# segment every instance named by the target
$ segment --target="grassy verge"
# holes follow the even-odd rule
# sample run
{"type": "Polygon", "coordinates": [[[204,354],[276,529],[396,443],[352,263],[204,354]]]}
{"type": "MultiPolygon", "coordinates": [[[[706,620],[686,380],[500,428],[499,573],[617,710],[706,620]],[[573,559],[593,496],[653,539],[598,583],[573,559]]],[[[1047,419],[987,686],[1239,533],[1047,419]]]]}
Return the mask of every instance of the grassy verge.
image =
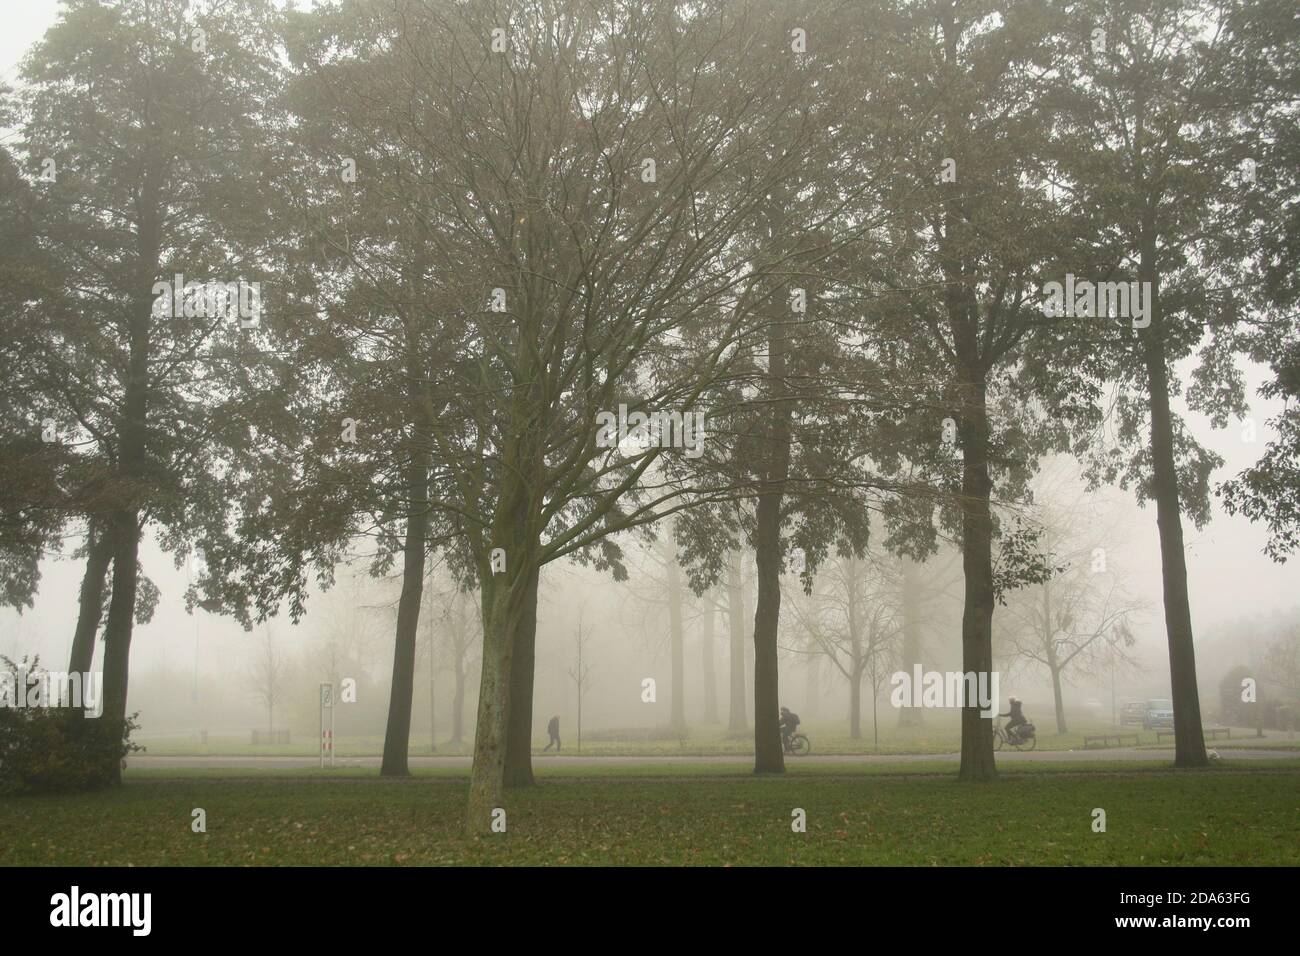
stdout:
{"type": "Polygon", "coordinates": [[[972,865],[1295,865],[1300,862],[1300,760],[1262,766],[1226,761],[1207,771],[1173,772],[1164,764],[1025,764],[990,785],[962,785],[951,764],[797,766],[784,778],[756,778],[736,765],[543,768],[536,787],[509,794],[507,834],[468,839],[462,831],[466,784],[464,770],[434,769],[400,780],[378,779],[373,770],[321,771],[133,771],[124,787],[101,794],[0,799],[0,865],[143,865],[733,864],[972,865]],[[207,834],[191,833],[191,810],[201,807],[207,812],[207,834]],[[807,833],[791,832],[791,812],[797,807],[807,811],[807,833]],[[1092,833],[1093,808],[1107,811],[1107,833],[1092,833]]]}

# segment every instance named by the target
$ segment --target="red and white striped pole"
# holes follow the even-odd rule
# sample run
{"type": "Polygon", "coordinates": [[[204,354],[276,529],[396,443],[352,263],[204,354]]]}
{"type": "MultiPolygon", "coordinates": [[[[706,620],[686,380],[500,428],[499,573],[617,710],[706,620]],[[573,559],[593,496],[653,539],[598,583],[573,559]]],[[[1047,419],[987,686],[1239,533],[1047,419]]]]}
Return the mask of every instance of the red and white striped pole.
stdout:
{"type": "Polygon", "coordinates": [[[333,744],[333,686],[331,682],[320,682],[320,727],[319,750],[319,767],[324,768],[327,751],[330,759],[330,766],[334,767],[333,744]],[[326,726],[326,714],[328,710],[329,715],[328,728],[326,726]]]}

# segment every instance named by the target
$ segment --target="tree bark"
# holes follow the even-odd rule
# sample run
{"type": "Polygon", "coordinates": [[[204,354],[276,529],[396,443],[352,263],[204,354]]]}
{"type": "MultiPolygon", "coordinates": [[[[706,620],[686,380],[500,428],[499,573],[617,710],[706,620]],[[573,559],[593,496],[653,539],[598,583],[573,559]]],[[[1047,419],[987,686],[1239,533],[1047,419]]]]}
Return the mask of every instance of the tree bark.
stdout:
{"type": "Polygon", "coordinates": [[[511,706],[506,754],[505,787],[528,787],[535,783],[531,761],[538,589],[540,569],[536,568],[532,572],[524,600],[523,613],[514,637],[514,652],[511,676],[511,706]]]}
{"type": "Polygon", "coordinates": [[[727,574],[728,616],[730,632],[730,648],[729,714],[728,731],[733,734],[744,734],[748,728],[746,712],[746,683],[744,617],[744,595],[738,554],[734,554],[728,564],[727,574]]]}
{"type": "MultiPolygon", "coordinates": [[[[111,516],[113,547],[112,593],[105,629],[104,675],[103,680],[104,706],[101,718],[120,727],[126,718],[130,647],[134,623],[140,531],[136,511],[118,511],[111,516]]],[[[116,783],[121,780],[121,762],[115,760],[112,777],[116,783]]]]}
{"type": "Polygon", "coordinates": [[[1141,332],[1151,406],[1152,494],[1156,501],[1162,568],[1163,600],[1168,647],[1175,736],[1175,767],[1198,767],[1208,765],[1199,701],[1179,493],[1174,454],[1173,428],[1166,357],[1162,339],[1163,321],[1159,303],[1159,288],[1156,260],[1154,217],[1156,196],[1148,203],[1139,270],[1139,280],[1149,282],[1150,325],[1141,332]]]}
{"type": "MultiPolygon", "coordinates": [[[[969,374],[963,383],[962,440],[963,463],[962,490],[963,565],[965,589],[962,628],[963,672],[989,675],[992,671],[992,621],[994,609],[994,590],[992,552],[991,480],[988,461],[990,431],[986,403],[986,387],[981,373],[969,374]]],[[[981,717],[978,701],[962,708],[962,745],[959,778],[965,780],[990,780],[996,777],[991,720],[981,717]]]]}
{"type": "Polygon", "coordinates": [[[403,581],[396,625],[393,670],[387,723],[380,776],[409,776],[408,758],[413,701],[417,632],[423,597],[423,586],[429,518],[429,501],[428,497],[430,430],[425,419],[422,373],[416,349],[412,348],[407,360],[411,389],[410,406],[413,411],[413,423],[406,477],[407,510],[403,558],[403,581]]]}
{"type": "Polygon", "coordinates": [[[767,375],[769,396],[773,403],[768,433],[767,460],[764,464],[763,483],[756,508],[755,553],[757,568],[757,594],[754,624],[755,773],[784,773],[784,753],[779,724],[778,648],[777,641],[781,600],[780,577],[783,567],[784,548],[781,531],[781,510],[791,457],[793,408],[786,378],[787,360],[786,349],[788,316],[781,313],[779,295],[774,295],[770,314],[767,375]]]}
{"type": "MultiPolygon", "coordinates": [[[[530,614],[535,616],[540,547],[539,534],[532,519],[530,475],[536,472],[538,454],[528,451],[521,439],[505,449],[502,483],[488,541],[488,552],[479,556],[482,600],[483,642],[478,708],[466,823],[470,834],[490,834],[494,809],[503,808],[513,692],[515,637],[525,628],[530,614]],[[506,553],[506,571],[493,575],[489,556],[493,548],[501,548],[506,553]]],[[[526,408],[515,407],[513,417],[519,421],[527,420],[526,408]]]]}
{"type": "Polygon", "coordinates": [[[779,705],[777,634],[781,599],[779,579],[782,561],[779,521],[780,493],[760,498],[757,509],[756,560],[758,567],[757,599],[754,622],[754,707],[755,773],[784,773],[784,754],[779,725],[779,705]]]}
{"type": "MultiPolygon", "coordinates": [[[[404,553],[403,585],[399,603],[396,627],[392,682],[380,776],[409,776],[408,756],[412,707],[413,702],[417,628],[422,596],[427,518],[427,507],[421,506],[421,513],[416,514],[414,507],[408,515],[404,553]]],[[[414,465],[410,470],[412,483],[416,478],[415,472],[424,470],[414,465]]]]}

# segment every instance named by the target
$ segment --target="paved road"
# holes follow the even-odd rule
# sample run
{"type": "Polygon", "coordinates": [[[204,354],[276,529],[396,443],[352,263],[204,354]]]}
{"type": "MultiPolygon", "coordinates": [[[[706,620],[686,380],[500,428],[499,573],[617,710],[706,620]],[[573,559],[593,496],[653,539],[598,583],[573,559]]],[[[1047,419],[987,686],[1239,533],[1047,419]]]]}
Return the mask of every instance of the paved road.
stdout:
{"type": "MultiPolygon", "coordinates": [[[[152,756],[145,754],[128,758],[131,767],[170,769],[189,768],[212,769],[290,769],[318,766],[317,757],[273,756],[152,756]]],[[[754,758],[749,755],[688,756],[606,756],[534,755],[534,766],[596,767],[707,764],[750,764],[754,758]]],[[[1172,760],[1173,749],[1140,749],[1128,747],[1066,751],[999,752],[997,760],[1001,763],[1071,761],[1133,761],[1172,760]]],[[[959,753],[916,755],[813,755],[806,758],[790,758],[791,762],[800,765],[833,764],[891,764],[919,762],[958,762],[959,753]]],[[[1242,760],[1264,760],[1300,757],[1298,751],[1223,747],[1218,749],[1222,756],[1242,760]]],[[[467,756],[412,755],[408,760],[412,767],[470,768],[471,759],[467,756]]],[[[347,757],[339,755],[335,767],[380,767],[380,756],[347,757]]]]}

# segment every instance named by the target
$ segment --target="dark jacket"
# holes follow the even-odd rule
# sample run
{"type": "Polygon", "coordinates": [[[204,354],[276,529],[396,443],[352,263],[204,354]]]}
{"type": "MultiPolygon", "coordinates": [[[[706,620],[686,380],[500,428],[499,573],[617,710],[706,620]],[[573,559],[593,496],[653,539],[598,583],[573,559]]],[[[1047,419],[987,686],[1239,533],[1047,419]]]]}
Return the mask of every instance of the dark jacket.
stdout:
{"type": "Polygon", "coordinates": [[[558,738],[559,734],[559,721],[558,717],[553,717],[549,722],[547,727],[548,735],[553,738],[558,738]]]}

